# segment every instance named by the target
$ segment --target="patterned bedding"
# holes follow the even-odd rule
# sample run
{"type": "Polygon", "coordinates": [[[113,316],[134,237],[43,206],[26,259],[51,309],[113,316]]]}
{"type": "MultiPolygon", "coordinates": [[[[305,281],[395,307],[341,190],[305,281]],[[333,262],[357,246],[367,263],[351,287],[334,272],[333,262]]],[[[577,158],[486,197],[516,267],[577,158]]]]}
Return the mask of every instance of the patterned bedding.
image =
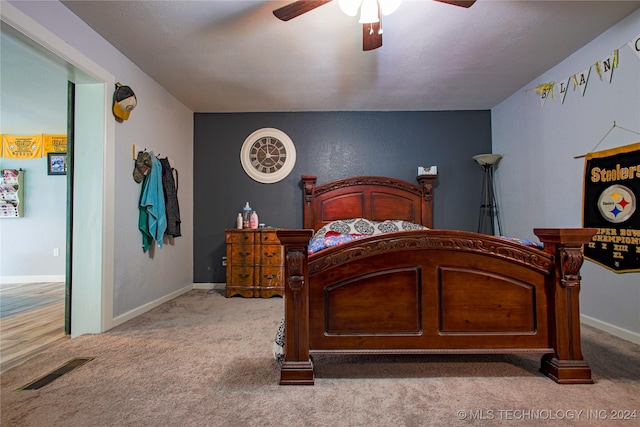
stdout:
{"type": "Polygon", "coordinates": [[[539,249],[544,249],[544,247],[542,243],[536,241],[525,239],[516,238],[503,236],[499,236],[497,237],[511,241],[522,244],[526,246],[527,246],[539,249]]]}
{"type": "MultiPolygon", "coordinates": [[[[329,223],[316,232],[310,241],[308,251],[309,255],[316,253],[324,249],[336,246],[354,240],[373,235],[399,231],[427,229],[429,228],[414,223],[401,220],[373,221],[363,218],[353,218],[355,219],[340,220],[334,221],[329,223]]],[[[543,250],[543,245],[536,241],[503,236],[501,238],[543,250]]]]}
{"type": "Polygon", "coordinates": [[[363,218],[353,218],[355,219],[339,220],[329,223],[316,232],[310,242],[308,251],[310,255],[327,248],[332,247],[357,239],[368,236],[406,230],[413,230],[426,229],[428,228],[414,223],[401,220],[373,221],[363,218]]]}

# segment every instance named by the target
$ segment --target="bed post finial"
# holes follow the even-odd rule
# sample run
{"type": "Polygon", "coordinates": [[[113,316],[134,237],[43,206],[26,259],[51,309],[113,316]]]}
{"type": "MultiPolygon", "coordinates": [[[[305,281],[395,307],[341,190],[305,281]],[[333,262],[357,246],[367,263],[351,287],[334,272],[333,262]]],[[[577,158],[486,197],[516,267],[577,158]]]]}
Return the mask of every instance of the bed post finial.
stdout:
{"type": "Polygon", "coordinates": [[[313,199],[314,189],[315,185],[317,181],[317,177],[313,175],[302,175],[301,178],[303,182],[303,193],[304,197],[303,210],[303,228],[310,229],[314,228],[313,225],[315,218],[312,218],[312,213],[311,204],[313,199]]]}
{"type": "Polygon", "coordinates": [[[592,384],[591,370],[588,364],[583,358],[581,347],[579,300],[580,284],[580,268],[583,262],[582,245],[588,243],[597,232],[596,228],[577,228],[575,229],[533,229],[535,233],[543,244],[545,252],[553,255],[555,262],[555,284],[551,294],[552,300],[547,302],[556,308],[553,312],[556,318],[552,321],[555,330],[551,333],[552,345],[555,350],[555,354],[546,354],[542,357],[540,371],[560,384],[592,384]]]}
{"type": "Polygon", "coordinates": [[[433,228],[433,208],[434,196],[433,185],[438,176],[437,174],[430,174],[428,175],[418,175],[417,180],[423,193],[422,213],[421,223],[429,228],[433,228]]]}

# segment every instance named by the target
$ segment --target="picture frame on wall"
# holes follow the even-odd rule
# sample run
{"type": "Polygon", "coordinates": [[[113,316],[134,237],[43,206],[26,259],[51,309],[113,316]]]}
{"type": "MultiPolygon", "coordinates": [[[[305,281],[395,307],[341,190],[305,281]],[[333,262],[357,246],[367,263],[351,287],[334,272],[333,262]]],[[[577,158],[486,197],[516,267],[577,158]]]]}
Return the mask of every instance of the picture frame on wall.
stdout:
{"type": "Polygon", "coordinates": [[[67,153],[56,153],[52,152],[47,154],[47,165],[48,169],[47,171],[48,175],[66,175],[67,171],[67,153]]]}

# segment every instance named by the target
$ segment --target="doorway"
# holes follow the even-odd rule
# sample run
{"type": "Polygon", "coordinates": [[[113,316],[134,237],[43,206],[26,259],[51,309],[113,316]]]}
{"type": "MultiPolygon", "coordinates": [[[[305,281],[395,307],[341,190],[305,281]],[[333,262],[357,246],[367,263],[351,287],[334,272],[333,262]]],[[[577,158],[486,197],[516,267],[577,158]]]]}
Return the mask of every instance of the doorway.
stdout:
{"type": "Polygon", "coordinates": [[[76,147],[83,147],[80,151],[74,150],[74,174],[71,183],[73,187],[68,228],[74,230],[66,246],[74,248],[68,257],[65,277],[73,278],[73,297],[68,303],[70,313],[68,333],[73,337],[86,333],[98,333],[110,328],[112,313],[113,279],[113,206],[114,194],[113,183],[104,171],[113,169],[114,155],[114,128],[106,113],[114,83],[114,77],[8,3],[3,3],[1,14],[3,28],[12,28],[41,57],[51,61],[56,72],[65,73],[66,79],[75,85],[75,111],[73,115],[77,124],[72,129],[76,147]]]}

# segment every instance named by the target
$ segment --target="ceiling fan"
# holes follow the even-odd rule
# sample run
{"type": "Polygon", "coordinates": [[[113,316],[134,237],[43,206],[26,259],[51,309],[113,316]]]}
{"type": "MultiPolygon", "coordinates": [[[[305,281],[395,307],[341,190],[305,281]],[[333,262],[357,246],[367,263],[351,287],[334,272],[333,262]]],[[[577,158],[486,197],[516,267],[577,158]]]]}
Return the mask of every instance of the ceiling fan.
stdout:
{"type": "MultiPolygon", "coordinates": [[[[382,38],[381,15],[388,15],[397,9],[401,0],[338,0],[341,8],[345,13],[351,16],[355,16],[360,8],[361,15],[359,22],[362,23],[363,33],[363,50],[367,51],[376,49],[382,46],[382,38]]],[[[277,9],[272,12],[279,19],[283,21],[287,21],[308,12],[334,0],[298,0],[277,9]]],[[[436,1],[462,7],[468,8],[474,4],[476,0],[461,1],[459,0],[434,0],[436,1]]]]}

